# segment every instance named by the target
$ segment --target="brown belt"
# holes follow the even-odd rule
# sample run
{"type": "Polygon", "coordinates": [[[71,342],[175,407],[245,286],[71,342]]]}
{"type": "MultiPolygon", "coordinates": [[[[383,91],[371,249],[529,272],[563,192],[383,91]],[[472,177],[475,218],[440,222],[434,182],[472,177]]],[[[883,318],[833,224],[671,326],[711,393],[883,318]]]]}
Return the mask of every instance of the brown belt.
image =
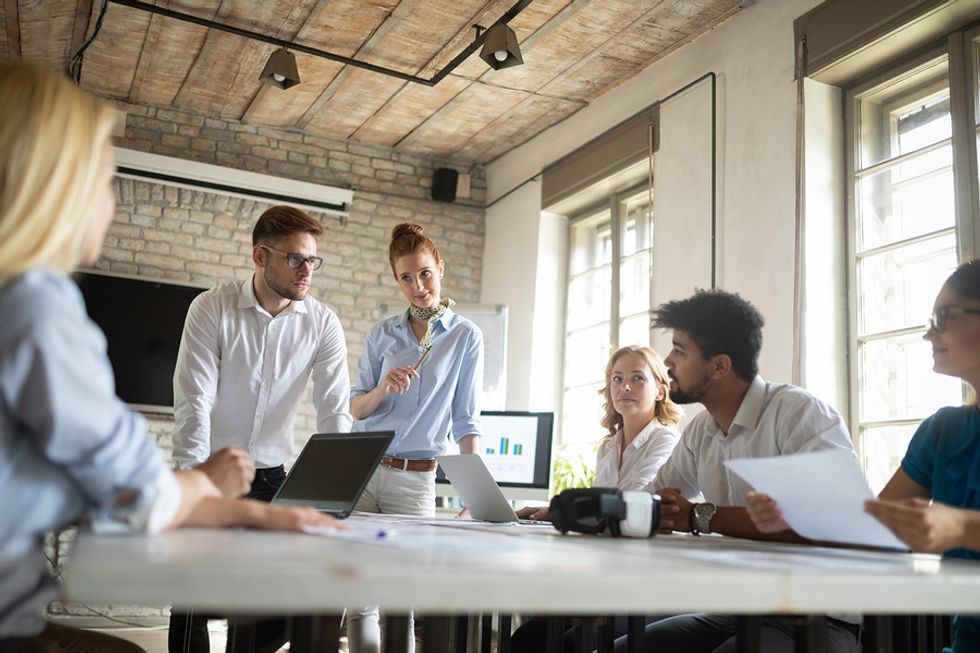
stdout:
{"type": "Polygon", "coordinates": [[[382,457],[380,461],[381,464],[395,469],[399,469],[404,471],[423,472],[430,472],[436,470],[437,466],[437,461],[432,459],[407,459],[386,457],[382,457]]]}

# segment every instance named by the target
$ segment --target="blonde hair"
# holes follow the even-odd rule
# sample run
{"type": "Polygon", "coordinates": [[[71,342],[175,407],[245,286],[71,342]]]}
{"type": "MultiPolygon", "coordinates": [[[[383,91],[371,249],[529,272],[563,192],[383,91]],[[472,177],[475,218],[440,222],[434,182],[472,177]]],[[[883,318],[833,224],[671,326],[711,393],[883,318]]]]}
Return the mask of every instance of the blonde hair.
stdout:
{"type": "Polygon", "coordinates": [[[90,236],[101,194],[95,191],[104,180],[102,161],[109,143],[114,117],[112,109],[76,87],[64,76],[29,64],[4,62],[0,67],[0,160],[0,285],[33,268],[43,266],[66,274],[75,269],[84,254],[84,248],[90,236]]]}
{"type": "Polygon", "coordinates": [[[613,369],[617,361],[623,356],[629,354],[640,354],[645,360],[653,375],[657,388],[663,391],[664,398],[657,401],[653,417],[662,424],[668,426],[676,426],[682,415],[682,410],[669,398],[669,379],[666,366],[656,352],[652,348],[632,345],[621,348],[612,354],[606,366],[605,377],[605,385],[599,392],[604,398],[604,415],[599,423],[608,431],[600,443],[601,448],[623,427],[623,420],[621,415],[615,411],[610,390],[613,369]]]}
{"type": "Polygon", "coordinates": [[[415,223],[408,222],[400,224],[393,228],[389,248],[389,261],[393,274],[397,274],[395,270],[395,262],[403,256],[422,253],[431,255],[438,265],[442,260],[438,250],[432,240],[423,234],[423,227],[415,223]]]}

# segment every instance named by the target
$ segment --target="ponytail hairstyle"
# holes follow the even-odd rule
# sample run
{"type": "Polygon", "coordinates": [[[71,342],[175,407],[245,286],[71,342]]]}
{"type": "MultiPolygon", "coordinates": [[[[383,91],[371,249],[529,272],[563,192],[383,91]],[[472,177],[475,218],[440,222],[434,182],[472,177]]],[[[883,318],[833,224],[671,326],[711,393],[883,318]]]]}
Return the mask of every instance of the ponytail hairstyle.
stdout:
{"type": "Polygon", "coordinates": [[[442,261],[439,251],[432,240],[423,234],[423,227],[415,223],[407,222],[398,225],[393,228],[389,248],[389,261],[393,275],[396,275],[395,262],[400,258],[407,255],[412,255],[421,253],[431,255],[438,266],[442,261]]]}

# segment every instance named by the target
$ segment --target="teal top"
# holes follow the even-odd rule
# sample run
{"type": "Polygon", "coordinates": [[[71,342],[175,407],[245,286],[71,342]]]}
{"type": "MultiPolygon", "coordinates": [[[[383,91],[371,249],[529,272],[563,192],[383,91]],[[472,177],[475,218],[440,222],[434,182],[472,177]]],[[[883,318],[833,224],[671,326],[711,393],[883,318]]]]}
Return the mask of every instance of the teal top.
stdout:
{"type": "MultiPolygon", "coordinates": [[[[980,411],[974,406],[943,408],[922,423],[914,435],[901,465],[906,474],[914,481],[928,489],[933,500],[950,506],[980,510],[980,411]]],[[[954,620],[955,629],[953,652],[980,651],[980,618],[957,616],[954,620]]],[[[955,549],[946,553],[945,557],[980,560],[980,550],[955,549]]]]}

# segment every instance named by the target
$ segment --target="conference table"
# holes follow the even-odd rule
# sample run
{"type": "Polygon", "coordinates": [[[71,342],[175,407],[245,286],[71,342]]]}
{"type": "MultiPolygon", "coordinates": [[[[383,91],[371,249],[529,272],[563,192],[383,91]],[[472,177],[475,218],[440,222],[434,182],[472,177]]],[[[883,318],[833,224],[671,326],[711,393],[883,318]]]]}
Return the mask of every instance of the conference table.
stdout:
{"type": "MultiPolygon", "coordinates": [[[[746,616],[745,651],[757,641],[759,615],[808,615],[819,626],[825,613],[898,614],[921,613],[980,613],[980,564],[929,555],[774,544],[726,537],[670,534],[644,540],[559,533],[550,526],[484,523],[467,520],[355,516],[348,521],[354,530],[335,534],[185,529],[154,536],[81,533],[66,573],[66,591],[71,599],[98,604],[178,605],[195,611],[239,615],[290,615],[295,619],[291,651],[336,650],[340,614],[348,606],[380,605],[390,633],[407,634],[407,616],[412,610],[424,625],[425,651],[459,650],[458,617],[489,614],[578,615],[582,616],[675,614],[702,611],[746,616]]],[[[386,650],[399,651],[398,637],[385,637],[386,650]]],[[[509,634],[509,618],[500,623],[509,634]]]]}

